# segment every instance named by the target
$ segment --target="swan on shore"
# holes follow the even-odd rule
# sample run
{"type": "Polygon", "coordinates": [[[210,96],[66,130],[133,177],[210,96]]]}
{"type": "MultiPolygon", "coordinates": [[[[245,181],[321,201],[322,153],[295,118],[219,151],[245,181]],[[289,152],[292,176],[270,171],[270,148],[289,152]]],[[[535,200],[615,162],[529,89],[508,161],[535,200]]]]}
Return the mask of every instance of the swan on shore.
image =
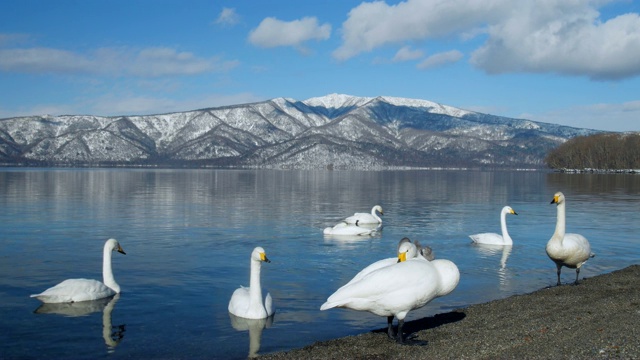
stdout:
{"type": "Polygon", "coordinates": [[[256,247],[252,252],[250,258],[250,283],[248,288],[242,286],[234,291],[228,305],[228,311],[232,314],[239,317],[250,319],[262,319],[271,316],[275,312],[271,295],[267,292],[266,296],[263,300],[260,276],[262,262],[271,262],[267,257],[265,251],[262,247],[256,247]]]}
{"type": "Polygon", "coordinates": [[[355,223],[364,224],[381,224],[382,220],[377,214],[378,211],[382,215],[384,214],[381,205],[376,205],[372,208],[371,213],[354,213],[354,215],[347,217],[344,221],[349,224],[357,224],[355,223]]]}
{"type": "Polygon", "coordinates": [[[566,233],[566,199],[562,192],[555,193],[551,204],[557,204],[557,219],[555,231],[551,238],[546,245],[546,252],[550,259],[556,264],[557,270],[557,285],[561,285],[560,277],[562,265],[576,270],[576,278],[574,284],[578,285],[579,274],[581,266],[590,258],[596,256],[591,251],[590,244],[586,238],[580,234],[566,233]]]}
{"type": "Polygon", "coordinates": [[[65,303],[95,300],[105,298],[120,293],[121,289],[115,280],[112,269],[112,252],[116,251],[122,254],[126,254],[116,239],[107,239],[103,249],[103,282],[91,279],[68,279],[38,294],[29,295],[45,303],[65,303]]]}
{"type": "Polygon", "coordinates": [[[321,307],[320,310],[327,310],[333,308],[344,308],[361,311],[367,311],[377,315],[387,317],[388,330],[387,335],[399,343],[404,344],[408,342],[403,333],[404,319],[411,310],[421,308],[435,298],[446,295],[453,291],[459,282],[460,274],[456,265],[449,260],[439,259],[429,261],[419,256],[412,259],[399,262],[375,270],[354,281],[350,282],[333,293],[321,307]],[[394,333],[392,323],[395,316],[398,320],[398,330],[394,333]]]}
{"type": "Polygon", "coordinates": [[[501,211],[500,215],[501,233],[503,234],[491,233],[484,233],[474,234],[469,236],[473,241],[473,242],[478,244],[499,245],[513,245],[513,242],[507,230],[506,219],[506,215],[510,214],[519,215],[509,206],[504,206],[501,211]]]}

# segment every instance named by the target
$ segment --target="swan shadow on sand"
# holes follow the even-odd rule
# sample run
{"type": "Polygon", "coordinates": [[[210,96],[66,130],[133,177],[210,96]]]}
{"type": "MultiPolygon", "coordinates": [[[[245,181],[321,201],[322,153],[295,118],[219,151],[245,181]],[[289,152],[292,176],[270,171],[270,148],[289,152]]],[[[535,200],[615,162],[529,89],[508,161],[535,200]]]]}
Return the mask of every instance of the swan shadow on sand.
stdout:
{"type": "Polygon", "coordinates": [[[115,348],[123,339],[126,325],[125,324],[114,326],[112,324],[112,313],[116,303],[120,297],[120,294],[117,294],[112,297],[95,300],[70,303],[44,303],[37,308],[33,313],[40,314],[54,314],[66,317],[76,317],[87,316],[93,313],[102,312],[103,328],[102,336],[104,341],[108,348],[109,353],[113,352],[115,348]]]}
{"type": "MultiPolygon", "coordinates": [[[[452,311],[446,313],[436,314],[432,316],[405,322],[404,327],[407,338],[412,338],[416,337],[418,332],[438,327],[446,324],[453,323],[463,320],[467,315],[461,311],[452,311]]],[[[387,334],[388,328],[382,328],[373,330],[372,333],[376,333],[387,334]]],[[[428,341],[416,342],[416,345],[427,345],[428,341]]]]}

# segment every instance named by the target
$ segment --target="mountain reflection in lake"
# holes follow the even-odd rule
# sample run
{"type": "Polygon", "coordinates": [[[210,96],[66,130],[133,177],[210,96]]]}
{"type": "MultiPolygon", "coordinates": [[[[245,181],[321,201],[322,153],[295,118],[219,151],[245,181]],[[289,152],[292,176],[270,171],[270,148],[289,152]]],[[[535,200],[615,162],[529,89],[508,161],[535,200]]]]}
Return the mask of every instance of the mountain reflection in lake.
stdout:
{"type": "MultiPolygon", "coordinates": [[[[461,271],[461,282],[452,293],[408,314],[408,321],[556,284],[555,265],[546,257],[545,246],[555,228],[556,208],[548,203],[557,190],[567,195],[567,231],[585,234],[597,256],[583,266],[580,277],[589,277],[637,263],[640,257],[637,236],[640,217],[640,176],[628,174],[565,174],[541,172],[416,171],[141,170],[119,169],[0,169],[0,237],[2,241],[0,268],[0,353],[3,358],[51,357],[104,358],[239,358],[304,346],[314,342],[383,328],[386,320],[371,314],[340,309],[318,310],[327,297],[364,267],[377,260],[394,256],[400,239],[406,236],[432,248],[436,256],[454,261],[461,271]],[[120,240],[128,256],[113,258],[114,275],[123,290],[111,315],[107,317],[108,302],[103,309],[75,317],[33,314],[40,302],[28,297],[65,279],[78,277],[101,279],[102,245],[110,236],[120,240]],[[276,314],[270,323],[239,324],[226,311],[230,295],[240,285],[249,286],[249,255],[255,246],[264,246],[272,263],[262,267],[262,283],[274,299],[276,314]],[[342,239],[323,235],[323,229],[356,212],[368,212],[375,203],[384,207],[383,227],[373,236],[342,239]],[[509,232],[514,242],[512,248],[488,249],[472,245],[469,234],[500,231],[496,216],[505,204],[518,209],[518,220],[509,222],[509,232]]],[[[572,271],[563,271],[563,283],[573,282],[572,271]]]]}

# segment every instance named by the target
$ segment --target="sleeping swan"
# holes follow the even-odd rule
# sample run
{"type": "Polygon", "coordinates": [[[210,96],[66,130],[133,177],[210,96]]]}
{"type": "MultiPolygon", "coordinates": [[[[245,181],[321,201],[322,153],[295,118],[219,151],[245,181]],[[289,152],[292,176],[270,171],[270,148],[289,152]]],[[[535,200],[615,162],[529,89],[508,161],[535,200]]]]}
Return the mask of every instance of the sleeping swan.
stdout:
{"type": "Polygon", "coordinates": [[[330,296],[320,309],[325,310],[338,307],[361,311],[367,311],[380,316],[386,316],[388,324],[388,336],[403,345],[406,341],[402,331],[404,320],[410,310],[421,308],[435,298],[446,295],[455,289],[459,281],[460,274],[456,265],[449,260],[439,259],[428,261],[420,257],[415,258],[377,269],[354,281],[340,288],[330,296]],[[398,333],[394,334],[392,322],[394,316],[398,318],[398,333]]]}
{"type": "Polygon", "coordinates": [[[473,240],[473,242],[478,244],[501,245],[513,245],[513,242],[507,231],[506,218],[507,214],[519,215],[509,206],[505,206],[501,211],[500,219],[502,235],[495,233],[481,233],[468,236],[473,240]]]}
{"type": "Polygon", "coordinates": [[[382,219],[378,216],[376,212],[378,212],[383,216],[383,210],[380,205],[376,205],[372,208],[371,213],[355,213],[351,216],[346,218],[344,221],[349,224],[355,224],[357,221],[360,224],[382,224],[382,219]]]}
{"type": "Polygon", "coordinates": [[[230,300],[228,307],[228,311],[232,314],[239,317],[250,319],[261,319],[266,318],[274,314],[274,309],[271,296],[268,292],[263,302],[260,280],[261,262],[271,263],[267,257],[265,251],[262,247],[256,247],[253,251],[250,257],[250,283],[248,288],[242,286],[234,291],[230,300]]]}
{"type": "Polygon", "coordinates": [[[94,300],[105,298],[121,292],[120,286],[116,282],[112,271],[111,256],[113,250],[123,254],[126,254],[116,239],[110,239],[105,242],[103,253],[103,283],[96,280],[88,279],[68,279],[50,288],[39,294],[30,295],[45,303],[64,303],[94,300]]]}
{"type": "MultiPolygon", "coordinates": [[[[363,269],[357,274],[346,284],[343,286],[346,286],[360,279],[366,275],[378,269],[404,261],[416,258],[417,256],[422,255],[421,248],[417,241],[413,244],[409,238],[405,237],[398,243],[397,257],[388,258],[377,261],[369,265],[363,269]]],[[[434,260],[431,258],[427,260],[434,260]]],[[[431,254],[430,250],[428,253],[431,254]]]]}
{"type": "Polygon", "coordinates": [[[561,285],[560,276],[562,266],[576,269],[576,279],[574,284],[578,285],[578,279],[581,266],[590,258],[596,256],[591,251],[590,245],[587,239],[580,234],[566,233],[565,216],[565,198],[562,192],[556,192],[550,204],[557,204],[557,221],[555,231],[551,238],[546,245],[546,252],[550,259],[555,262],[557,269],[557,285],[561,285]]]}

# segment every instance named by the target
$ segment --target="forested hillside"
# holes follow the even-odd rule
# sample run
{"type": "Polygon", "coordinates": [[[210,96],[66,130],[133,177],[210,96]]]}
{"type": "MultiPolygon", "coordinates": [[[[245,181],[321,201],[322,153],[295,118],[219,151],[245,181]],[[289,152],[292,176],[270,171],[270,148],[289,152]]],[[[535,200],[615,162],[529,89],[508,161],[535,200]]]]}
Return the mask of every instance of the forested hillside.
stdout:
{"type": "Polygon", "coordinates": [[[580,136],[571,139],[549,152],[545,159],[548,166],[554,169],[596,169],[605,170],[628,169],[640,169],[640,133],[607,133],[587,136],[580,136]]]}

